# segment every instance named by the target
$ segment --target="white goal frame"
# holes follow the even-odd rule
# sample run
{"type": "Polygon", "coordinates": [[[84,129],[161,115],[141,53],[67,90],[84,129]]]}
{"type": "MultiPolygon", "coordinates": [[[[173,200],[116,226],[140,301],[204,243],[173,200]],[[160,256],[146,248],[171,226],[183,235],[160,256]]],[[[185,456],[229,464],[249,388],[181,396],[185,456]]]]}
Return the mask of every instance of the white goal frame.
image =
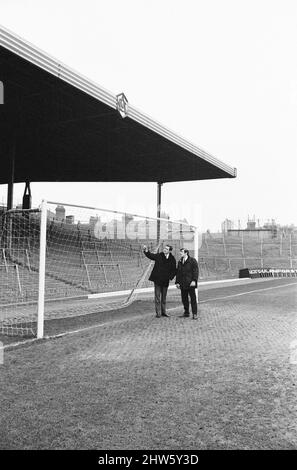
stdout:
{"type": "MultiPolygon", "coordinates": [[[[40,223],[39,257],[38,295],[37,316],[37,338],[41,340],[44,336],[45,288],[46,266],[47,235],[47,213],[49,204],[61,204],[68,206],[84,209],[90,209],[99,210],[116,214],[125,214],[137,217],[141,217],[153,221],[163,221],[168,223],[168,219],[153,217],[149,217],[126,213],[122,212],[96,208],[97,207],[91,207],[81,206],[52,201],[42,200],[40,207],[41,214],[40,223]]],[[[194,232],[194,257],[198,260],[199,241],[198,230],[196,226],[185,222],[177,222],[171,219],[170,222],[188,226],[192,228],[194,232]]],[[[196,289],[197,301],[198,299],[198,293],[196,289]]]]}

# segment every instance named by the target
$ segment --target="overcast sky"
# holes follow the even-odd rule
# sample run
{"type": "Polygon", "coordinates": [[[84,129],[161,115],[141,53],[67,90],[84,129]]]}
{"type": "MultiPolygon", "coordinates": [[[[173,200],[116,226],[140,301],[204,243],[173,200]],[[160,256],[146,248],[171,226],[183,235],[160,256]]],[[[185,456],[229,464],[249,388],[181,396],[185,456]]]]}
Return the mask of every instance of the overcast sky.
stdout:
{"type": "MultiPolygon", "coordinates": [[[[163,207],[173,217],[179,217],[181,211],[190,215],[200,205],[199,223],[202,230],[218,230],[225,217],[246,222],[248,216],[254,215],[262,221],[273,218],[279,223],[297,225],[296,197],[297,105],[297,0],[185,0],[181,1],[173,0],[83,0],[0,0],[0,24],[4,26],[88,77],[115,94],[123,91],[131,103],[139,109],[228,164],[238,168],[238,177],[234,179],[166,184],[163,188],[163,207]]],[[[155,215],[156,184],[42,184],[32,183],[34,205],[45,198],[57,201],[103,207],[155,215]]],[[[16,185],[15,202],[21,202],[24,186],[16,185]]],[[[0,202],[6,203],[7,186],[0,186],[0,202]]]]}

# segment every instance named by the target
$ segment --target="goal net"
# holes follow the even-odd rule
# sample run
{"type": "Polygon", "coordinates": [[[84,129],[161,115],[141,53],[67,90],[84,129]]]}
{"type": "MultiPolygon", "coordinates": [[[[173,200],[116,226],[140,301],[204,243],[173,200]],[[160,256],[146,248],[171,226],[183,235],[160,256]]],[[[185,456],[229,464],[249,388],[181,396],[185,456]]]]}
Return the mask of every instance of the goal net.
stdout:
{"type": "Polygon", "coordinates": [[[0,333],[10,335],[31,335],[35,333],[35,327],[37,316],[37,309],[39,270],[40,215],[40,210],[13,210],[11,211],[3,212],[0,217],[0,333]]]}
{"type": "MultiPolygon", "coordinates": [[[[188,248],[193,256],[197,245],[196,229],[185,221],[172,221],[168,219],[157,219],[114,211],[49,202],[43,202],[41,208],[34,210],[13,210],[5,212],[1,217],[0,228],[0,246],[1,250],[0,267],[1,284],[0,291],[0,333],[14,335],[36,335],[42,338],[44,321],[79,316],[126,307],[139,298],[152,297],[152,283],[147,280],[154,264],[143,255],[143,245],[147,245],[151,253],[161,251],[167,243],[172,246],[174,255],[178,261],[180,247],[188,248]]],[[[174,280],[168,291],[168,301],[179,299],[181,293],[174,287],[174,280]]]]}

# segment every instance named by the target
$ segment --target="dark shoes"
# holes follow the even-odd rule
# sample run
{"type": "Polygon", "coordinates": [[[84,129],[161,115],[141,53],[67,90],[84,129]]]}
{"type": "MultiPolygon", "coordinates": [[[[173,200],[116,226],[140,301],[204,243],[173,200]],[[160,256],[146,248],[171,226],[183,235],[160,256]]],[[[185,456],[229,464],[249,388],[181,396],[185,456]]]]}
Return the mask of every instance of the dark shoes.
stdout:
{"type": "MultiPolygon", "coordinates": [[[[190,316],[190,314],[189,313],[185,313],[179,317],[184,318],[189,318],[190,316]]],[[[198,320],[198,314],[193,314],[193,318],[194,320],[198,320]]]]}
{"type": "Polygon", "coordinates": [[[164,313],[163,312],[161,316],[168,317],[170,317],[170,315],[165,312],[164,313]]]}

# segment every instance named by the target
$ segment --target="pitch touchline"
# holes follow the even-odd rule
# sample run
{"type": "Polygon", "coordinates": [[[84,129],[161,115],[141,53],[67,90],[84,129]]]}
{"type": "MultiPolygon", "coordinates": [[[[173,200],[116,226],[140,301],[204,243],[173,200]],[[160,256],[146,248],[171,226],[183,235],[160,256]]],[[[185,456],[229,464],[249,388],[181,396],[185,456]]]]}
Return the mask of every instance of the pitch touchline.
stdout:
{"type": "MultiPolygon", "coordinates": [[[[235,294],[230,295],[222,297],[208,299],[197,302],[200,304],[218,300],[222,300],[230,298],[244,295],[252,293],[255,293],[268,290],[286,287],[287,286],[296,285],[297,283],[290,283],[279,286],[275,286],[266,288],[262,288],[246,292],[235,294]]],[[[181,307],[174,307],[170,309],[167,309],[171,311],[179,309],[181,307]]]]}
{"type": "Polygon", "coordinates": [[[235,297],[257,292],[275,289],[282,288],[287,286],[296,285],[297,283],[289,283],[279,286],[275,286],[266,288],[262,288],[246,292],[235,294],[234,294],[227,296],[201,301],[198,303],[205,303],[210,301],[226,299],[227,298],[235,297]]]}

